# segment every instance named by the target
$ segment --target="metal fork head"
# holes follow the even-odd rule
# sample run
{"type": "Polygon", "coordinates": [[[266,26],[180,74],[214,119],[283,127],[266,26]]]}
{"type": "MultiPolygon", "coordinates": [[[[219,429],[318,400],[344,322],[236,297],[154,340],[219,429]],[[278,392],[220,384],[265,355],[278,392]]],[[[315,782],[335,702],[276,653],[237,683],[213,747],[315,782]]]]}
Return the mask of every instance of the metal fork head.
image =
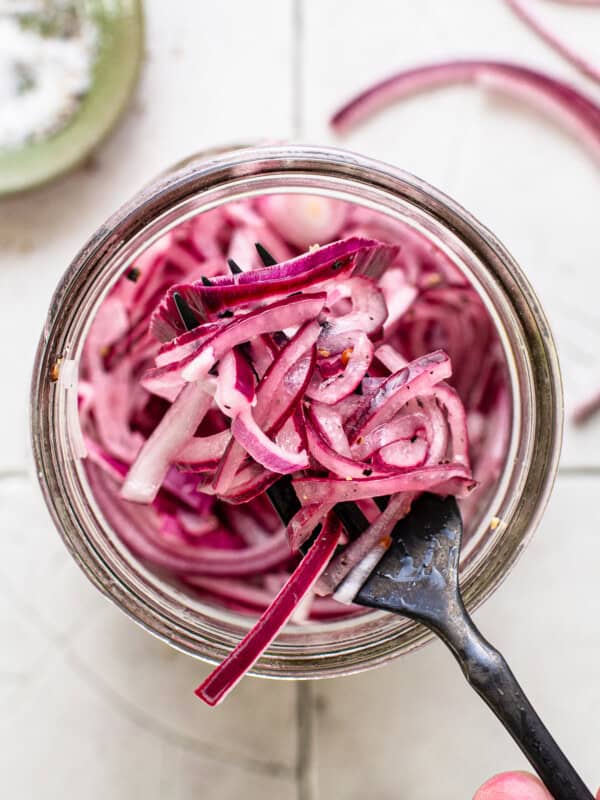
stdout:
{"type": "Polygon", "coordinates": [[[394,612],[430,623],[445,617],[454,604],[458,595],[458,570],[463,527],[460,512],[455,498],[451,496],[444,498],[426,492],[413,505],[410,513],[396,525],[393,535],[393,542],[357,594],[354,602],[367,606],[394,612]]]}

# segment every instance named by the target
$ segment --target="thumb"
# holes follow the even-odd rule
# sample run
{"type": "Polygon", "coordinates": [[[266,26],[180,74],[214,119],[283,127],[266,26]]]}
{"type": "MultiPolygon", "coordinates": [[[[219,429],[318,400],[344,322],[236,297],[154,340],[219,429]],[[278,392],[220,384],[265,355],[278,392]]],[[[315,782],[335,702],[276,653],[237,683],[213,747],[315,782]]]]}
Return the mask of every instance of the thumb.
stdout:
{"type": "MultiPolygon", "coordinates": [[[[473,800],[552,800],[551,796],[542,784],[538,778],[524,772],[509,772],[496,775],[484,784],[476,793],[473,800]]],[[[600,800],[600,789],[596,796],[596,800],[600,800]]]]}
{"type": "Polygon", "coordinates": [[[539,779],[525,772],[509,772],[496,775],[484,784],[476,793],[473,800],[552,800],[552,798],[539,779]]]}

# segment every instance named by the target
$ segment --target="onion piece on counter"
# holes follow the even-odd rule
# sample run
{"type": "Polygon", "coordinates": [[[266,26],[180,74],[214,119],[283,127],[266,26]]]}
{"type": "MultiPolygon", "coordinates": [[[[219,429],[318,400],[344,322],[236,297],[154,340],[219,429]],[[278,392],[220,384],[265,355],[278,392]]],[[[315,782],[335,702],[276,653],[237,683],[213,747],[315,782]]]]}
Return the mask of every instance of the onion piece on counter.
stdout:
{"type": "MultiPolygon", "coordinates": [[[[573,47],[567,44],[560,35],[551,30],[538,16],[529,0],[504,0],[508,5],[522,21],[547,43],[551,47],[583,74],[600,84],[600,68],[578,54],[573,47]]],[[[588,2],[587,5],[600,5],[596,0],[593,2],[588,2]]]]}
{"type": "Polygon", "coordinates": [[[452,84],[475,83],[491,89],[497,90],[522,100],[551,116],[577,137],[591,152],[600,161],[600,106],[591,98],[570,84],[531,68],[507,62],[483,60],[456,60],[436,63],[405,70],[368,88],[348,102],[334,114],[331,123],[335,130],[344,132],[370,117],[374,113],[396,101],[417,93],[452,84]]]}

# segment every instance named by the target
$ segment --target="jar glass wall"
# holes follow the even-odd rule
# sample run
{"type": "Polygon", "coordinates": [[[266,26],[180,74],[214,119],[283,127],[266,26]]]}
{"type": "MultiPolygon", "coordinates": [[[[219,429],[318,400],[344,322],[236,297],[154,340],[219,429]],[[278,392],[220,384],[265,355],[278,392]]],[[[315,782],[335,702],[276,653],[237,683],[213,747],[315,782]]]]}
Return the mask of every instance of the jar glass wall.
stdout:
{"type": "MultiPolygon", "coordinates": [[[[548,498],[557,467],[562,421],[560,378],[554,344],[539,302],[518,266],[494,236],[453,201],[416,178],[387,165],[345,151],[291,145],[237,150],[201,156],[150,184],[101,227],[73,261],[54,295],[41,339],[34,370],[31,400],[32,439],[38,474],[49,510],[69,550],[95,585],[143,627],[185,652],[212,661],[221,661],[251,626],[247,617],[200,601],[133,556],[104,518],[87,481],[77,423],[77,366],[91,321],[111,286],[135,258],[168,230],[195,215],[230,202],[272,193],[320,194],[360,205],[412,226],[445,251],[477,291],[492,318],[504,352],[512,401],[511,430],[503,470],[494,493],[487,499],[468,535],[461,558],[461,580],[465,601],[471,609],[483,602],[505,577],[528,542],[548,498]]],[[[339,620],[287,628],[254,667],[253,674],[292,678],[340,675],[380,664],[425,642],[431,635],[417,623],[388,614],[371,612],[339,620]]]]}

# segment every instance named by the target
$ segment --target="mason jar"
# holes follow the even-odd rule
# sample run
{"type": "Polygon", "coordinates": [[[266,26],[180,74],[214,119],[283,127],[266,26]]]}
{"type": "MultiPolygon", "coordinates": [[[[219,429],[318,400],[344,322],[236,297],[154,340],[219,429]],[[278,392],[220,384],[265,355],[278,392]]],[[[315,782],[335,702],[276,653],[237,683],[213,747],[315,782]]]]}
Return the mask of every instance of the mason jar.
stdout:
{"type": "MultiPolygon", "coordinates": [[[[562,400],[559,368],[552,336],[540,304],[521,269],[494,235],[454,201],[417,178],[394,167],[338,148],[278,145],[209,152],[189,160],[150,184],[120,209],[87,242],[67,270],[52,299],[37,352],[31,391],[31,431],[37,472],[50,514],[71,554],[96,587],[143,628],[179,650],[212,663],[221,661],[248,631],[253,621],[239,613],[205,603],[135,557],[104,518],[87,482],[77,420],[77,367],[92,319],[114,282],[147,247],[179,223],[220,205],[271,193],[317,194],[358,204],[416,228],[435,245],[444,249],[478,293],[493,321],[505,356],[511,401],[510,429],[502,471],[467,537],[461,557],[461,584],[466,604],[473,611],[498,587],[528,543],[547,501],[557,469],[562,429],[562,400]]],[[[252,674],[282,678],[318,678],[360,671],[388,661],[428,641],[433,634],[411,620],[383,612],[372,611],[338,620],[287,626],[252,669],[252,674]]]]}

